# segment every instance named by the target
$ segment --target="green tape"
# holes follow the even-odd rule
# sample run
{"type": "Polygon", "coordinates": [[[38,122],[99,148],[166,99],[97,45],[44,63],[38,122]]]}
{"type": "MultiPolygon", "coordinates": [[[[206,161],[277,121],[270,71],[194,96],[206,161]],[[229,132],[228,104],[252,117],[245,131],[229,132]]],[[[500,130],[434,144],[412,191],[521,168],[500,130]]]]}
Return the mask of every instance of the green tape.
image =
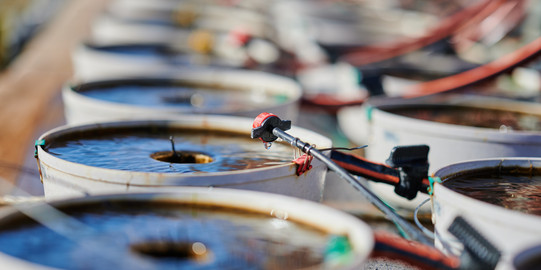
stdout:
{"type": "Polygon", "coordinates": [[[41,139],[43,140],[36,140],[35,143],[35,148],[34,157],[37,158],[38,156],[38,146],[42,146],[45,145],[45,140],[41,139]]]}
{"type": "Polygon", "coordinates": [[[433,186],[435,182],[440,183],[442,183],[441,179],[438,177],[429,177],[431,176],[428,177],[429,181],[429,186],[428,191],[427,189],[429,195],[432,195],[433,193],[433,188],[434,188],[433,186]]]}
{"type": "Polygon", "coordinates": [[[356,82],[357,84],[361,84],[363,80],[363,75],[361,71],[359,70],[361,69],[355,68],[353,66],[354,73],[355,71],[356,82]]]}
{"type": "Polygon", "coordinates": [[[329,240],[326,246],[324,257],[325,264],[336,266],[336,265],[340,265],[348,263],[352,258],[352,247],[350,242],[347,236],[339,235],[332,235],[329,240]]]}
{"type": "Polygon", "coordinates": [[[411,240],[410,236],[405,232],[401,225],[400,226],[397,222],[393,221],[394,224],[398,231],[400,235],[401,236],[406,239],[411,240]]]}
{"type": "Polygon", "coordinates": [[[278,94],[274,96],[275,101],[280,104],[285,103],[288,101],[289,97],[288,95],[284,94],[278,94]]]}
{"type": "Polygon", "coordinates": [[[368,121],[371,121],[372,119],[372,117],[373,107],[369,105],[367,105],[366,110],[366,116],[368,121]]]}

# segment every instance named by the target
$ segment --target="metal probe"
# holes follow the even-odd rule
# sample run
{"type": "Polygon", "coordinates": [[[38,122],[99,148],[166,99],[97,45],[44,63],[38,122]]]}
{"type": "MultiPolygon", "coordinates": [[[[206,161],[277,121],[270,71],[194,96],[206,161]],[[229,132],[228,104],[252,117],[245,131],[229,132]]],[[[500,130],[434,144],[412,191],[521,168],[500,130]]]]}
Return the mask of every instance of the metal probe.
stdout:
{"type": "Polygon", "coordinates": [[[326,156],[309,144],[302,141],[298,138],[292,136],[284,131],[290,129],[291,125],[291,121],[287,120],[280,120],[276,115],[268,113],[262,113],[254,120],[251,138],[259,138],[265,142],[272,142],[279,138],[289,143],[303,152],[307,154],[315,157],[321,161],[331,170],[337,173],[341,178],[346,180],[377,208],[384,213],[386,217],[392,221],[403,230],[404,233],[408,238],[429,246],[433,246],[433,242],[426,237],[423,233],[396,213],[378,197],[353,177],[344,169],[333,162],[330,158],[326,156]]]}

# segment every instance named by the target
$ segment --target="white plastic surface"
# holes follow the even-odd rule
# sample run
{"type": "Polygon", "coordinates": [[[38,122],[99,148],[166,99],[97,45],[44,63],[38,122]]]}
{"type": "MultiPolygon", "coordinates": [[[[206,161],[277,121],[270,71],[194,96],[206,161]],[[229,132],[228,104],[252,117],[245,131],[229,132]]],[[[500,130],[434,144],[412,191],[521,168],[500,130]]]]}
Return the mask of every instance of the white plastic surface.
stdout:
{"type": "MultiPolygon", "coordinates": [[[[167,187],[171,189],[181,189],[187,186],[202,186],[225,187],[269,192],[287,195],[320,202],[322,195],[325,175],[328,168],[316,158],[312,162],[312,169],[299,176],[296,175],[296,167],[295,163],[272,166],[264,168],[240,170],[236,171],[198,174],[133,172],[101,168],[70,162],[57,157],[38,147],[38,157],[43,179],[45,198],[58,198],[82,196],[86,193],[93,194],[126,192],[148,190],[163,187],[167,187]]],[[[161,125],[191,128],[231,131],[244,133],[249,139],[253,119],[236,117],[220,116],[187,115],[185,116],[173,117],[166,121],[159,120],[161,125]]],[[[124,127],[144,125],[148,120],[91,124],[87,125],[59,127],[44,134],[39,138],[47,141],[54,140],[55,136],[79,131],[90,130],[99,126],[124,127]]],[[[294,127],[287,132],[321,148],[331,147],[331,141],[327,138],[311,131],[300,128],[294,127]]]]}
{"type": "MultiPolygon", "coordinates": [[[[374,246],[374,238],[370,227],[359,219],[332,208],[308,201],[290,197],[267,193],[236,190],[231,189],[186,187],[187,188],[170,191],[161,190],[154,193],[113,195],[109,196],[96,196],[53,202],[52,205],[58,208],[74,203],[91,205],[104,200],[113,200],[131,199],[155,201],[165,201],[169,203],[186,203],[212,205],[218,205],[222,207],[240,208],[244,210],[268,214],[292,220],[312,226],[331,234],[347,236],[352,247],[353,259],[335,269],[359,269],[367,259],[374,246]]],[[[50,268],[28,262],[0,253],[0,263],[3,269],[40,270],[49,270],[50,268]]],[[[0,225],[7,216],[15,214],[13,209],[5,209],[0,214],[0,225]]]]}
{"type": "MultiPolygon", "coordinates": [[[[295,121],[298,115],[298,107],[302,92],[300,86],[293,80],[282,76],[256,71],[248,71],[203,68],[199,69],[181,69],[164,74],[158,77],[195,83],[216,84],[223,88],[231,87],[231,89],[245,89],[247,95],[256,99],[265,94],[284,96],[285,101],[255,109],[210,108],[204,110],[187,107],[148,107],[116,103],[88,97],[73,90],[70,85],[65,85],[62,93],[66,119],[69,124],[116,120],[128,120],[152,117],[167,117],[171,115],[190,114],[190,113],[219,114],[254,117],[265,111],[276,114],[281,118],[295,121]]],[[[147,77],[152,79],[154,72],[149,75],[133,74],[135,76],[147,77]]]]}
{"type": "MultiPolygon", "coordinates": [[[[434,187],[433,206],[433,218],[436,234],[436,243],[439,249],[445,250],[443,246],[449,246],[452,253],[458,256],[463,248],[459,241],[447,231],[449,227],[457,216],[461,216],[490,242],[496,246],[503,254],[497,269],[512,269],[511,264],[512,258],[522,251],[532,246],[541,244],[541,217],[520,212],[483,202],[455,192],[441,184],[436,183],[434,187]]],[[[436,171],[435,176],[444,179],[453,175],[477,169],[491,169],[498,170],[499,166],[506,167],[541,168],[541,158],[511,158],[509,159],[489,159],[472,161],[453,164],[436,171]]]]}

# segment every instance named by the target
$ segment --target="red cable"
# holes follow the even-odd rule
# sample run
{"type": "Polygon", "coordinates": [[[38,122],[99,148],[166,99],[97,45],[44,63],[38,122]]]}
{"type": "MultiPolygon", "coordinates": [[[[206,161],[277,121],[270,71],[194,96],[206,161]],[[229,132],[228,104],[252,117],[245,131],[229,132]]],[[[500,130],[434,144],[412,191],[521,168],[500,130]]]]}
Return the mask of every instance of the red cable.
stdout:
{"type": "Polygon", "coordinates": [[[541,37],[540,37],[519,49],[510,53],[487,64],[452,76],[421,83],[415,85],[410,87],[405,90],[405,98],[413,98],[447,91],[463,87],[492,77],[498,75],[534,58],[541,54],[541,37]]]}
{"type": "Polygon", "coordinates": [[[434,43],[461,31],[466,25],[475,25],[494,12],[508,1],[505,0],[486,0],[467,8],[445,19],[436,27],[420,38],[406,38],[386,44],[378,44],[375,46],[367,46],[359,48],[358,51],[344,56],[340,59],[355,66],[359,66],[381,61],[411,52],[417,50],[434,43]]]}
{"type": "Polygon", "coordinates": [[[423,269],[458,269],[460,262],[459,258],[445,255],[440,251],[432,247],[424,245],[420,243],[408,240],[387,232],[374,232],[376,245],[371,255],[372,258],[377,258],[398,259],[398,260],[423,269]]]}
{"type": "Polygon", "coordinates": [[[508,1],[502,4],[499,4],[496,9],[492,11],[493,8],[481,10],[481,14],[477,15],[478,19],[470,21],[459,29],[453,36],[452,43],[457,51],[463,51],[471,47],[474,43],[483,39],[490,39],[490,35],[495,33],[498,34],[507,33],[519,23],[525,16],[525,0],[515,0],[513,1],[508,1]]]}
{"type": "Polygon", "coordinates": [[[369,176],[370,176],[381,181],[382,182],[387,183],[391,185],[396,185],[400,182],[398,177],[386,174],[379,173],[366,169],[347,163],[335,160],[333,160],[336,164],[349,171],[358,172],[359,174],[363,174],[369,176]]]}
{"type": "MultiPolygon", "coordinates": [[[[408,38],[390,43],[373,46],[367,46],[352,50],[352,53],[345,55],[340,59],[355,66],[360,66],[381,61],[402,55],[417,50],[434,43],[447,37],[452,37],[454,46],[461,50],[471,46],[472,41],[479,40],[493,31],[496,26],[487,28],[481,25],[485,20],[497,21],[490,24],[495,25],[505,24],[507,30],[520,21],[525,0],[485,0],[469,7],[445,19],[436,27],[420,38],[408,38]]],[[[420,83],[406,91],[406,98],[426,95],[446,91],[469,84],[485,78],[481,76],[474,76],[475,79],[466,80],[467,84],[453,83],[454,75],[443,79],[448,79],[439,83],[435,80],[430,84],[420,83]]],[[[326,106],[328,110],[336,109],[343,106],[358,105],[363,103],[366,98],[359,99],[346,102],[324,96],[303,101],[322,106],[326,106]]],[[[455,80],[463,80],[465,77],[459,77],[455,80]]],[[[490,73],[487,77],[494,75],[490,73]]],[[[513,66],[518,63],[509,65],[513,66]]]]}

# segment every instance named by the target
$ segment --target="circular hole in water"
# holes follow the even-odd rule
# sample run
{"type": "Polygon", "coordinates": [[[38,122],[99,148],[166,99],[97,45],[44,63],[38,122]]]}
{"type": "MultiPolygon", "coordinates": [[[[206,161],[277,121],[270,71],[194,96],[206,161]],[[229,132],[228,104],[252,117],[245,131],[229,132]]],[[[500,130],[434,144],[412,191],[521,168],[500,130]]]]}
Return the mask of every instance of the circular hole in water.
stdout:
{"type": "Polygon", "coordinates": [[[190,242],[161,241],[157,240],[131,244],[131,250],[142,255],[149,256],[155,258],[173,258],[180,259],[203,260],[207,257],[209,251],[203,243],[199,242],[192,243],[190,242]]]}
{"type": "Polygon", "coordinates": [[[213,161],[212,157],[206,154],[201,152],[191,151],[162,151],[151,154],[150,157],[159,161],[171,163],[193,164],[200,163],[209,163],[213,161]]]}

